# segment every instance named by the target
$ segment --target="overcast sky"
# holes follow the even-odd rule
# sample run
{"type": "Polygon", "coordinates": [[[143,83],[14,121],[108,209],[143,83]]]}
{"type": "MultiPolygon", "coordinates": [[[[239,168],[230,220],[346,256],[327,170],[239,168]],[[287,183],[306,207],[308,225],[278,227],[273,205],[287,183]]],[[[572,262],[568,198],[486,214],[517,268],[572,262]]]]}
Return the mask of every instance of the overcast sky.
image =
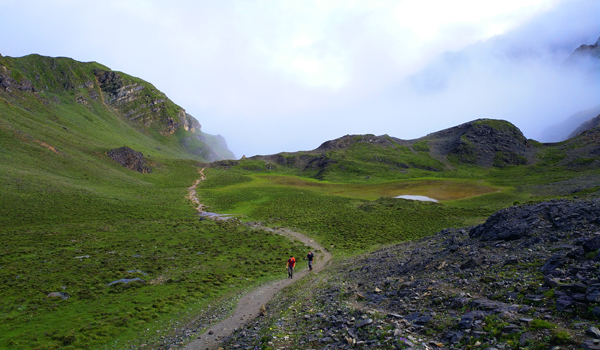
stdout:
{"type": "Polygon", "coordinates": [[[314,149],[324,141],[350,134],[384,134],[409,139],[478,118],[499,118],[514,122],[529,138],[540,139],[542,128],[562,121],[574,113],[600,104],[600,79],[592,77],[584,67],[565,66],[562,61],[580,44],[594,44],[600,35],[600,0],[395,0],[329,0],[214,0],[103,0],[0,0],[0,55],[17,57],[33,53],[50,56],[66,56],[81,61],[94,61],[149,81],[201,122],[204,132],[223,135],[236,157],[314,149]]]}

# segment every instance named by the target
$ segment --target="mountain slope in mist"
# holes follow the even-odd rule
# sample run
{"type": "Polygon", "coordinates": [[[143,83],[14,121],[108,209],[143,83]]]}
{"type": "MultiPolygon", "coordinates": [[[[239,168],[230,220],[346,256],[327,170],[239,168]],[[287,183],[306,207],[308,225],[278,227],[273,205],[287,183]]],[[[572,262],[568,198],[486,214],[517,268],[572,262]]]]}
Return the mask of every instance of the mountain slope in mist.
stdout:
{"type": "MultiPolygon", "coordinates": [[[[586,130],[589,130],[593,124],[588,122],[600,114],[600,104],[595,107],[578,112],[572,115],[567,119],[562,122],[545,128],[542,133],[541,139],[548,141],[563,141],[577,135],[586,130]]],[[[600,76],[600,37],[593,46],[584,44],[580,46],[569,56],[565,62],[569,66],[575,66],[580,65],[586,68],[592,80],[600,76]]]]}
{"type": "Polygon", "coordinates": [[[199,122],[148,82],[108,68],[95,62],[83,63],[67,58],[54,58],[35,55],[16,58],[0,56],[0,109],[2,126],[6,130],[12,130],[8,137],[15,139],[15,146],[19,139],[14,133],[26,134],[28,138],[36,139],[64,152],[86,149],[102,152],[112,148],[126,145],[144,153],[177,158],[187,158],[208,161],[235,157],[228,149],[224,139],[203,133],[199,122]]]}

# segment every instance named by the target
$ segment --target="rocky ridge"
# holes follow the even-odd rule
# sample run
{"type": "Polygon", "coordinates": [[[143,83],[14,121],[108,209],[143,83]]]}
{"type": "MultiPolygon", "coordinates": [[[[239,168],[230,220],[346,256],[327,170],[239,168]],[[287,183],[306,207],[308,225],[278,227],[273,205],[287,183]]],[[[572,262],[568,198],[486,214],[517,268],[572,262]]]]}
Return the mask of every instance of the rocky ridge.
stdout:
{"type": "MultiPolygon", "coordinates": [[[[427,135],[421,138],[412,140],[404,140],[386,135],[377,136],[369,134],[363,135],[346,135],[337,139],[324,142],[315,150],[298,152],[284,152],[272,155],[262,155],[245,158],[252,161],[264,161],[267,170],[280,166],[295,168],[302,174],[308,172],[313,177],[321,179],[329,168],[346,169],[347,158],[357,157],[362,162],[383,165],[391,171],[404,172],[411,168],[437,172],[452,168],[452,164],[469,164],[485,167],[502,167],[535,163],[537,151],[523,135],[520,130],[511,123],[501,120],[479,119],[427,135]]],[[[214,166],[230,166],[239,164],[239,162],[214,163],[214,166]]]]}
{"type": "Polygon", "coordinates": [[[339,261],[330,269],[278,295],[266,308],[265,316],[260,317],[244,328],[238,330],[221,345],[225,349],[408,349],[600,349],[600,332],[598,328],[600,317],[600,200],[581,201],[554,200],[549,202],[516,206],[496,212],[484,224],[469,228],[445,230],[419,241],[397,244],[359,257],[339,261]]]}
{"type": "Polygon", "coordinates": [[[473,164],[485,167],[503,167],[513,165],[522,165],[534,163],[536,151],[518,128],[509,122],[499,120],[479,119],[431,134],[419,139],[428,142],[428,146],[437,157],[443,157],[456,160],[462,163],[473,164]]]}

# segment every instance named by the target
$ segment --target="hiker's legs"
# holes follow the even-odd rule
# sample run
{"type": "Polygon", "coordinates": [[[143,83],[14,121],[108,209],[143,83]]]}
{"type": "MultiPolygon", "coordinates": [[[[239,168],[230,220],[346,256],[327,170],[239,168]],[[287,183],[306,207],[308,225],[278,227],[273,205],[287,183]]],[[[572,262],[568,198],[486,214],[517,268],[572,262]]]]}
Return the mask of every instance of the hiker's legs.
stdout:
{"type": "Polygon", "coordinates": [[[309,270],[312,271],[312,261],[309,260],[308,262],[309,270]]]}
{"type": "Polygon", "coordinates": [[[291,278],[292,278],[293,274],[293,269],[290,265],[288,268],[288,277],[291,278]]]}

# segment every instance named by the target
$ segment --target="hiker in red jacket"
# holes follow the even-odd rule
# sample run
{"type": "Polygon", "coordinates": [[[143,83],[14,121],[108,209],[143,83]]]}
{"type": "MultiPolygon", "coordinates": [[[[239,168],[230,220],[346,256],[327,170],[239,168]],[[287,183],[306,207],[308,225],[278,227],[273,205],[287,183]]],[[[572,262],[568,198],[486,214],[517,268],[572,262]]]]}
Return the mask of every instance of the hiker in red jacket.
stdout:
{"type": "Polygon", "coordinates": [[[293,278],[293,272],[295,265],[296,261],[294,257],[293,256],[289,256],[291,257],[287,260],[287,265],[286,265],[288,273],[288,277],[291,278],[293,278]]]}

